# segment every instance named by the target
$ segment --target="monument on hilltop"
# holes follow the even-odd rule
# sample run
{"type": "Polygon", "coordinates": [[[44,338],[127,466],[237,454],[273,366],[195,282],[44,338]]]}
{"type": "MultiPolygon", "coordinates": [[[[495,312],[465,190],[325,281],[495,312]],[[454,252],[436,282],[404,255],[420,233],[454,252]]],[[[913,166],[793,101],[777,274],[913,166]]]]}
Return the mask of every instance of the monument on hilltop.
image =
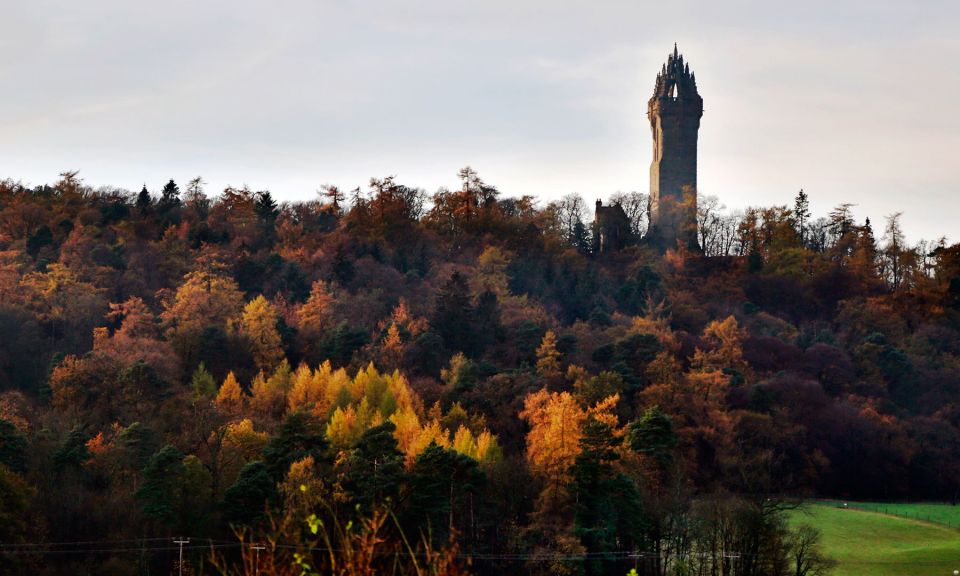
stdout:
{"type": "Polygon", "coordinates": [[[678,244],[698,251],[696,219],[697,201],[697,148],[698,132],[703,111],[703,101],[698,92],[695,75],[678,52],[676,46],[657,76],[654,93],[648,103],[648,113],[653,139],[653,158],[650,170],[650,185],[649,228],[646,237],[648,242],[661,250],[676,248],[678,244]]]}
{"type": "MultiPolygon", "coordinates": [[[[697,150],[698,132],[703,111],[703,101],[698,92],[695,76],[679,53],[676,45],[657,76],[653,95],[648,102],[648,116],[653,136],[653,158],[650,168],[650,179],[647,234],[642,238],[645,243],[661,251],[681,247],[699,252],[697,229],[697,150]]],[[[595,216],[593,249],[595,254],[616,251],[638,240],[630,234],[629,220],[621,205],[603,206],[601,201],[597,199],[595,216]]]]}

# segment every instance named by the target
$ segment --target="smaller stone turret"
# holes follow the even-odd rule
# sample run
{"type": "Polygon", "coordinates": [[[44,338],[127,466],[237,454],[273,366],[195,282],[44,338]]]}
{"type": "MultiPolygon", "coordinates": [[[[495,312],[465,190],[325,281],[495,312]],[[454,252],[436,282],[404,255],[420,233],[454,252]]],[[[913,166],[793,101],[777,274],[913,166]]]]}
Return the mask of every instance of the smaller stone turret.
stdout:
{"type": "Polygon", "coordinates": [[[596,199],[595,219],[593,227],[593,253],[606,253],[622,249],[626,245],[633,243],[634,239],[631,232],[631,223],[622,206],[618,203],[608,206],[603,206],[602,200],[596,199]]]}

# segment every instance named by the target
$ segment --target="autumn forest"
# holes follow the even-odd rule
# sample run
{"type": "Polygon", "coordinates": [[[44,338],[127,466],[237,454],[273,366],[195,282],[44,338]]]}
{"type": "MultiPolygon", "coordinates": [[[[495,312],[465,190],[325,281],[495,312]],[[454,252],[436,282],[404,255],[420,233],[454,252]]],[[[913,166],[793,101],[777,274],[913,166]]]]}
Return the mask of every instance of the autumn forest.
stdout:
{"type": "Polygon", "coordinates": [[[208,193],[201,178],[137,192],[88,186],[75,171],[46,186],[0,180],[0,574],[169,574],[172,566],[191,574],[461,574],[818,575],[830,569],[815,529],[788,523],[787,512],[806,498],[960,500],[960,246],[938,239],[908,243],[896,214],[857,222],[848,203],[816,216],[803,190],[783,204],[728,211],[716,197],[699,198],[695,249],[681,246],[663,252],[645,244],[647,195],[615,194],[631,223],[623,249],[599,252],[587,200],[573,194],[554,201],[505,194],[466,167],[456,187],[431,193],[388,176],[351,191],[324,186],[312,202],[279,203],[269,192],[238,188],[208,193]]]}

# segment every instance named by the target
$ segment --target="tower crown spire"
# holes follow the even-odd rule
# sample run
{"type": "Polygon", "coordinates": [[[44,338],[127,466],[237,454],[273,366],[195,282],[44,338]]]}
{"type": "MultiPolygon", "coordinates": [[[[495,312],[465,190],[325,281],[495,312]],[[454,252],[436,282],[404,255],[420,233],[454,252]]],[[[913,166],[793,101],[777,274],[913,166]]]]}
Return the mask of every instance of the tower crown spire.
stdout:
{"type": "Polygon", "coordinates": [[[688,63],[684,62],[683,55],[679,53],[676,42],[673,53],[669,55],[656,80],[653,98],[681,99],[695,101],[699,99],[695,76],[691,71],[688,63]]]}

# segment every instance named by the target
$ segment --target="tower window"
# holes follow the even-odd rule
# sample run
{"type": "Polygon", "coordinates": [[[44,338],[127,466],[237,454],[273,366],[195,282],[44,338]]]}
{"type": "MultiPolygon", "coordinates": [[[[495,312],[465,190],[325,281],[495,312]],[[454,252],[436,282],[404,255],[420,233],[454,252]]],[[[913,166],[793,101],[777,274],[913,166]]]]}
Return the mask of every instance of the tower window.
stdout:
{"type": "Polygon", "coordinates": [[[678,93],[677,84],[675,83],[671,86],[670,91],[670,97],[674,99],[678,98],[678,93]]]}

